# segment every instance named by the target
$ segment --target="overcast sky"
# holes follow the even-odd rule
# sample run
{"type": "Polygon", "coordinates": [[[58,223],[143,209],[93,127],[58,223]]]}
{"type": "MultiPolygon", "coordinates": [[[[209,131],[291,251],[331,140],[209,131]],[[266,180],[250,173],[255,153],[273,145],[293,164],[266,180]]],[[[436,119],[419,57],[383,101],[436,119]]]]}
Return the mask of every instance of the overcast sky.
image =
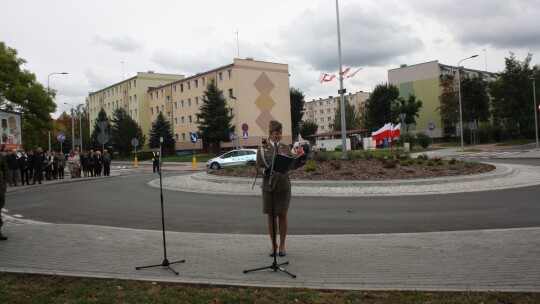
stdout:
{"type": "MultiPolygon", "coordinates": [[[[250,57],[263,61],[289,64],[291,85],[303,91],[307,100],[336,95],[339,88],[339,81],[322,84],[317,81],[321,72],[336,73],[339,68],[337,36],[336,0],[209,0],[189,1],[157,0],[151,1],[131,0],[127,1],[109,0],[76,1],[70,0],[0,0],[0,40],[19,51],[19,56],[27,60],[25,68],[36,74],[38,81],[47,86],[48,74],[67,71],[69,75],[50,75],[50,87],[57,90],[58,113],[71,108],[63,103],[76,104],[83,103],[88,93],[119,82],[140,72],[152,71],[189,76],[231,63],[240,53],[240,58],[250,57]]],[[[410,65],[435,60],[445,64],[456,65],[462,59],[475,54],[480,56],[461,63],[468,68],[496,72],[504,70],[504,59],[512,51],[521,62],[529,52],[533,54],[533,65],[540,63],[540,0],[424,0],[378,1],[340,0],[339,5],[343,67],[364,68],[354,77],[344,82],[348,92],[369,91],[376,85],[387,81],[387,71],[402,64],[410,65]]]]}

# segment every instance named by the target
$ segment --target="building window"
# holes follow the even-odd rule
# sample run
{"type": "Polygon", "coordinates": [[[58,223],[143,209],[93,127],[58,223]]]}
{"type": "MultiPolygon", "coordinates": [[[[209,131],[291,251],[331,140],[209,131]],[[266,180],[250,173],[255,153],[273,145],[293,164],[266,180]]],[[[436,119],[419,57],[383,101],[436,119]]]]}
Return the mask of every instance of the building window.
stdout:
{"type": "Polygon", "coordinates": [[[232,79],[232,70],[228,70],[227,73],[228,71],[228,79],[232,79]]]}
{"type": "Polygon", "coordinates": [[[327,100],[327,105],[330,105],[330,100],[327,100]]]}
{"type": "Polygon", "coordinates": [[[174,85],[173,88],[173,93],[176,93],[176,85],[174,85]]]}
{"type": "Polygon", "coordinates": [[[161,105],[161,112],[165,111],[164,110],[164,105],[161,105]]]}
{"type": "Polygon", "coordinates": [[[188,117],[188,123],[191,124],[192,124],[192,117],[190,114],[188,117]]]}
{"type": "Polygon", "coordinates": [[[330,118],[329,116],[327,119],[328,122],[331,122],[332,120],[331,116],[330,118]]]}
{"type": "Polygon", "coordinates": [[[219,72],[218,75],[218,79],[220,82],[224,79],[223,78],[222,72],[219,72]]]}
{"type": "Polygon", "coordinates": [[[331,110],[333,109],[327,109],[327,113],[331,113],[331,110]]]}
{"type": "Polygon", "coordinates": [[[321,126],[321,130],[324,130],[325,129],[324,126],[321,126]]]}
{"type": "Polygon", "coordinates": [[[134,84],[135,89],[136,87],[136,80],[134,80],[133,82],[134,84]]]}
{"type": "Polygon", "coordinates": [[[199,98],[197,97],[195,97],[195,105],[198,106],[199,102],[199,98]]]}
{"type": "Polygon", "coordinates": [[[182,141],[185,142],[186,138],[186,137],[185,133],[182,133],[182,141]]]}
{"type": "Polygon", "coordinates": [[[176,110],[177,110],[177,102],[174,102],[174,104],[173,109],[176,110]]]}
{"type": "Polygon", "coordinates": [[[233,98],[234,97],[233,93],[233,89],[228,89],[229,98],[233,98]]]}
{"type": "Polygon", "coordinates": [[[322,106],[323,104],[322,100],[320,103],[319,101],[319,106],[322,106]]]}
{"type": "Polygon", "coordinates": [[[181,124],[184,125],[185,125],[185,121],[183,115],[181,118],[181,124]]]}
{"type": "Polygon", "coordinates": [[[183,84],[180,84],[180,91],[181,93],[184,92],[184,88],[183,84]]]}
{"type": "Polygon", "coordinates": [[[167,103],[170,102],[170,96],[168,96],[167,95],[166,100],[167,103]]]}
{"type": "Polygon", "coordinates": [[[191,88],[190,82],[187,82],[187,90],[189,91],[191,88]]]}
{"type": "Polygon", "coordinates": [[[137,102],[137,95],[134,95],[134,102],[137,102]]]}
{"type": "Polygon", "coordinates": [[[134,111],[130,110],[130,114],[128,115],[133,116],[133,112],[134,111]]]}
{"type": "Polygon", "coordinates": [[[178,139],[178,134],[175,134],[175,140],[177,143],[178,139]]]}
{"type": "Polygon", "coordinates": [[[198,88],[198,80],[194,80],[194,84],[195,88],[198,88]]]}
{"type": "Polygon", "coordinates": [[[175,118],[174,119],[175,126],[178,126],[178,120],[179,119],[175,118]]]}
{"type": "Polygon", "coordinates": [[[156,115],[159,114],[159,108],[160,107],[156,106],[156,115]]]}
{"type": "Polygon", "coordinates": [[[167,118],[170,119],[171,117],[171,113],[169,110],[167,113],[167,118]]]}
{"type": "Polygon", "coordinates": [[[130,96],[129,98],[129,102],[131,105],[132,101],[132,96],[130,96]]]}
{"type": "Polygon", "coordinates": [[[324,112],[321,108],[320,113],[321,114],[325,113],[324,112]]]}
{"type": "Polygon", "coordinates": [[[185,108],[184,107],[184,100],[181,100],[181,109],[185,108]]]}
{"type": "Polygon", "coordinates": [[[153,108],[150,108],[150,114],[153,115],[153,108]]]}
{"type": "Polygon", "coordinates": [[[138,114],[138,110],[136,108],[134,111],[135,116],[136,118],[138,114]]]}
{"type": "Polygon", "coordinates": [[[202,85],[205,86],[206,86],[206,79],[204,76],[202,79],[202,85]]]}
{"type": "Polygon", "coordinates": [[[188,107],[191,107],[191,98],[188,98],[188,107]]]}
{"type": "Polygon", "coordinates": [[[154,99],[153,95],[154,96],[152,92],[150,95],[150,100],[153,100],[154,99]]]}

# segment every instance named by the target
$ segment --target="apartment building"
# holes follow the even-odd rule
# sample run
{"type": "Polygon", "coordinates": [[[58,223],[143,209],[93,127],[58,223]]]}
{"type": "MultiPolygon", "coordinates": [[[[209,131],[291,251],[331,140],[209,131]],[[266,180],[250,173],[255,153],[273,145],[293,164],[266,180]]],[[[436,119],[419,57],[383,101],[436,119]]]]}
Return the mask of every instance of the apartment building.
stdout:
{"type": "MultiPolygon", "coordinates": [[[[87,101],[90,124],[90,134],[101,108],[104,109],[108,117],[112,118],[114,110],[118,108],[123,107],[130,116],[138,123],[148,139],[151,122],[149,114],[149,98],[148,91],[150,87],[154,87],[184,78],[184,75],[167,74],[150,72],[138,72],[136,76],[127,79],[95,92],[90,92],[87,101]]],[[[163,89],[154,93],[154,96],[160,97],[165,94],[163,89]]]]}
{"type": "MultiPolygon", "coordinates": [[[[404,64],[399,68],[388,70],[388,80],[390,84],[396,85],[399,89],[401,97],[406,99],[412,94],[422,101],[423,105],[416,120],[416,125],[409,125],[409,131],[424,131],[428,133],[428,124],[432,122],[435,126],[435,130],[431,131],[432,137],[441,137],[447,135],[455,135],[460,133],[459,127],[459,123],[455,122],[445,125],[437,109],[440,106],[439,97],[442,91],[440,87],[440,83],[441,77],[451,77],[457,80],[457,67],[443,64],[440,64],[437,60],[408,66],[404,64]]],[[[498,79],[498,74],[490,72],[471,69],[460,67],[460,79],[480,77],[487,81],[492,81],[498,79]]]]}
{"type": "MultiPolygon", "coordinates": [[[[303,121],[309,120],[314,122],[319,126],[318,133],[325,133],[333,130],[332,125],[334,122],[335,115],[340,103],[340,96],[330,96],[327,98],[320,98],[317,100],[306,101],[304,111],[303,121]]],[[[344,96],[349,103],[355,106],[355,109],[360,109],[366,101],[370,97],[370,93],[361,91],[354,93],[350,93],[344,96]]]]}
{"type": "Polygon", "coordinates": [[[232,122],[236,127],[237,141],[222,143],[222,147],[226,149],[238,146],[253,147],[260,145],[262,139],[267,137],[268,124],[270,120],[275,119],[283,123],[283,142],[292,143],[292,137],[290,111],[289,76],[288,65],[284,64],[258,61],[249,58],[245,59],[234,59],[233,63],[151,88],[147,91],[149,102],[147,111],[150,122],[154,121],[161,111],[171,124],[176,142],[175,151],[184,151],[194,149],[208,151],[209,147],[203,145],[201,139],[194,145],[190,140],[190,134],[199,133],[197,115],[204,100],[204,92],[209,81],[215,78],[217,87],[222,91],[230,109],[230,114],[233,118],[232,122]],[[242,125],[247,125],[249,131],[243,132],[242,125]]]}

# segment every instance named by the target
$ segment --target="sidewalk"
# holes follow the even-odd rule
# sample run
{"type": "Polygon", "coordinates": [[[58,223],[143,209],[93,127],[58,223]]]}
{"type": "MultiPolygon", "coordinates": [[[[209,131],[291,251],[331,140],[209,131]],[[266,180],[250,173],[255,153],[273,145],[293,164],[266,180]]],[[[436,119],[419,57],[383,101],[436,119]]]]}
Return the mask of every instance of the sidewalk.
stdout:
{"type": "MultiPolygon", "coordinates": [[[[30,273],[207,284],[272,287],[296,287],[326,289],[371,290],[490,291],[525,292],[540,292],[540,228],[419,233],[347,235],[288,235],[287,257],[278,258],[278,262],[290,261],[282,267],[296,275],[296,280],[283,273],[265,270],[244,274],[243,270],[270,266],[273,260],[268,255],[268,236],[262,235],[215,234],[167,232],[167,253],[170,262],[185,259],[185,263],[171,265],[181,275],[177,276],[164,267],[135,270],[135,266],[160,265],[163,260],[162,231],[156,231],[73,224],[50,224],[15,218],[3,213],[6,224],[3,230],[9,237],[8,241],[0,242],[0,271],[7,272],[30,273]]],[[[430,194],[447,193],[445,189],[458,189],[462,192],[482,186],[482,191],[497,188],[540,184],[540,171],[535,167],[516,165],[498,165],[497,171],[486,175],[473,176],[463,180],[441,179],[436,183],[432,180],[418,181],[413,187],[405,181],[392,181],[392,185],[381,183],[346,185],[328,185],[306,184],[293,186],[293,190],[303,188],[312,195],[316,189],[333,188],[337,192],[350,189],[346,196],[354,196],[354,190],[364,193],[378,189],[387,189],[389,195],[406,195],[402,189],[430,190],[430,194]]],[[[192,180],[192,186],[205,193],[217,193],[233,184],[237,196],[239,186],[250,190],[252,180],[209,181],[204,179],[205,173],[184,175],[192,180]]],[[[164,178],[163,183],[173,190],[188,191],[180,188],[190,184],[184,180],[177,180],[178,176],[164,178]]],[[[119,174],[113,170],[110,175],[119,174]]]]}

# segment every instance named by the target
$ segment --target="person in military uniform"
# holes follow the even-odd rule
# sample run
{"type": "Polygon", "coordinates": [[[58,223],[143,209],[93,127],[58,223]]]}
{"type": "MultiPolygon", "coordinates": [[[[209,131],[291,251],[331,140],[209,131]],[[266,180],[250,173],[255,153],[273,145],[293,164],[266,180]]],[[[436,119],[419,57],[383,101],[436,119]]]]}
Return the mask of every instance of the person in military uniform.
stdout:
{"type": "MultiPolygon", "coordinates": [[[[257,170],[263,174],[262,189],[263,213],[267,215],[268,229],[272,244],[274,242],[272,212],[272,200],[274,204],[274,214],[276,221],[276,232],[279,231],[280,240],[279,241],[279,246],[276,250],[280,256],[286,256],[285,243],[288,225],[287,214],[291,196],[291,186],[290,179],[288,174],[281,174],[274,171],[272,175],[272,186],[269,185],[272,162],[275,153],[283,154],[289,156],[293,156],[291,148],[287,145],[280,142],[282,135],[282,124],[277,121],[273,120],[269,122],[269,133],[268,140],[259,147],[257,153],[257,170]]],[[[272,247],[271,256],[273,256],[274,248],[272,247]]],[[[272,246],[277,246],[277,244],[273,244],[272,246]]]]}
{"type": "MultiPolygon", "coordinates": [[[[5,195],[8,182],[9,184],[8,170],[7,163],[5,159],[1,154],[0,157],[0,241],[3,241],[9,239],[4,235],[2,234],[1,229],[3,225],[3,223],[1,213],[2,208],[5,206],[5,195]]],[[[3,143],[0,147],[0,152],[4,151],[5,146],[3,143]]]]}

